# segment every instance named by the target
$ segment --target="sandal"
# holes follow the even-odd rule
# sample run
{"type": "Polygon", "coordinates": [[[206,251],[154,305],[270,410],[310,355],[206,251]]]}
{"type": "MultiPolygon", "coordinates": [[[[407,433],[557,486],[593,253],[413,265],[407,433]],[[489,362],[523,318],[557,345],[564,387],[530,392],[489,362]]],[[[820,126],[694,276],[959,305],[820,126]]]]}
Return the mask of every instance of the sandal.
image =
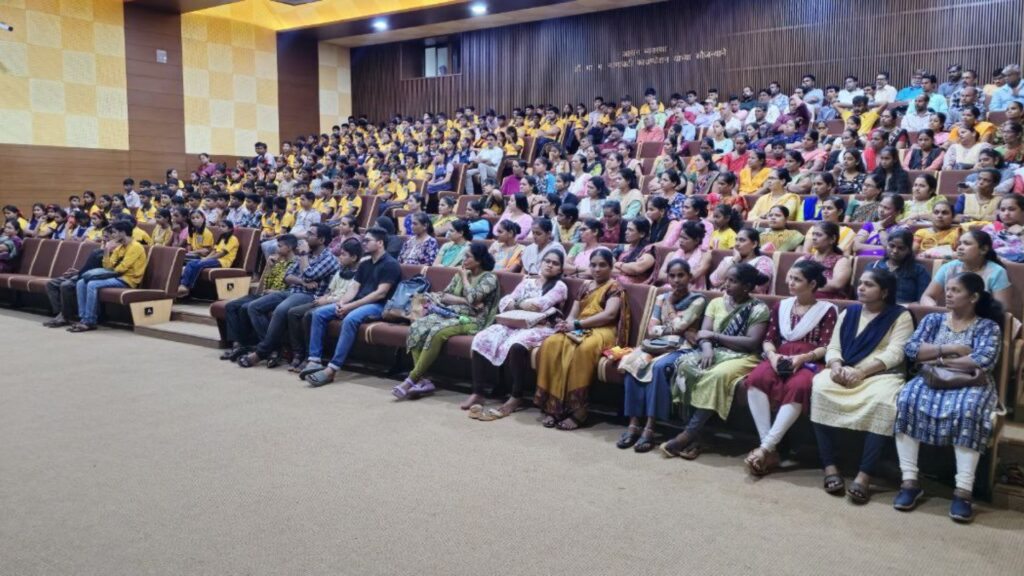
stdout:
{"type": "Polygon", "coordinates": [[[646,453],[651,451],[655,447],[654,438],[654,430],[649,428],[645,428],[643,433],[640,436],[633,448],[636,453],[646,453]]]}
{"type": "Polygon", "coordinates": [[[250,368],[255,366],[259,364],[262,360],[257,353],[250,353],[240,357],[238,360],[238,366],[245,368],[250,368]]]}
{"type": "Polygon", "coordinates": [[[468,417],[471,419],[480,420],[485,408],[480,404],[474,404],[469,408],[468,413],[468,417]]]}
{"type": "Polygon", "coordinates": [[[307,362],[307,363],[304,369],[300,371],[298,375],[301,380],[305,380],[311,375],[324,369],[325,366],[318,362],[307,362]]]}
{"type": "Polygon", "coordinates": [[[623,432],[615,446],[620,449],[627,449],[635,445],[640,437],[640,435],[637,431],[639,430],[639,426],[635,425],[629,425],[626,431],[623,432]]]}
{"type": "Polygon", "coordinates": [[[293,361],[290,365],[288,371],[291,373],[300,373],[306,367],[306,362],[302,361],[293,361]]]}
{"type": "Polygon", "coordinates": [[[583,423],[578,420],[573,416],[570,415],[557,423],[557,429],[565,431],[571,431],[576,430],[582,427],[583,423]]]}
{"type": "Polygon", "coordinates": [[[237,347],[228,350],[223,353],[220,357],[221,360],[236,362],[239,358],[247,353],[246,349],[241,347],[237,347]]]}
{"type": "Polygon", "coordinates": [[[507,416],[507,414],[499,408],[490,408],[485,411],[480,415],[478,419],[485,422],[501,419],[507,416]]]}
{"type": "Polygon", "coordinates": [[[870,499],[870,495],[866,486],[855,481],[851,482],[846,492],[854,504],[862,505],[868,503],[870,499]]]}
{"type": "Polygon", "coordinates": [[[334,373],[328,376],[326,370],[322,370],[307,376],[306,381],[312,387],[319,387],[333,382],[335,377],[334,373]]]}
{"type": "Polygon", "coordinates": [[[408,396],[412,399],[417,399],[423,396],[432,394],[436,391],[436,387],[429,379],[423,379],[409,387],[408,396]]]}
{"type": "Polygon", "coordinates": [[[75,323],[66,331],[73,333],[79,333],[97,330],[97,326],[83,323],[75,323]]]}
{"type": "Polygon", "coordinates": [[[825,491],[830,494],[842,494],[846,488],[844,478],[838,474],[831,474],[825,476],[823,480],[823,486],[825,491]]]}
{"type": "Polygon", "coordinates": [[[71,323],[66,320],[62,318],[55,318],[50,320],[43,323],[43,326],[49,328],[55,328],[69,326],[71,323]]]}
{"type": "Polygon", "coordinates": [[[693,439],[686,435],[686,433],[679,434],[684,438],[681,441],[678,436],[666,442],[662,443],[659,447],[660,450],[665,456],[670,458],[681,457],[683,450],[693,443],[693,439]]]}
{"type": "Polygon", "coordinates": [[[267,369],[273,369],[279,367],[283,362],[281,358],[280,354],[273,354],[267,361],[267,369]]]}
{"type": "Polygon", "coordinates": [[[554,428],[558,423],[554,416],[550,415],[545,415],[541,421],[542,425],[546,428],[554,428]]]}
{"type": "Polygon", "coordinates": [[[680,450],[679,456],[684,459],[689,460],[694,460],[698,458],[702,452],[702,448],[698,442],[694,441],[688,446],[681,451],[680,450]]]}
{"type": "Polygon", "coordinates": [[[771,472],[779,463],[779,458],[777,452],[773,451],[767,451],[759,447],[751,451],[744,461],[750,474],[759,477],[764,476],[771,472]]]}

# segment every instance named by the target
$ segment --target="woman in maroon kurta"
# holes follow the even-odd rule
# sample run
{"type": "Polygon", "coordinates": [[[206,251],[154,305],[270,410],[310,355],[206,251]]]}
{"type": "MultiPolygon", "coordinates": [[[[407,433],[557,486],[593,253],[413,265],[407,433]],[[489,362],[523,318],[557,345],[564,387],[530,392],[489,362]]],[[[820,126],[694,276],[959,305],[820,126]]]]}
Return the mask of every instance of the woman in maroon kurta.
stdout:
{"type": "Polygon", "coordinates": [[[791,297],[781,301],[774,306],[765,338],[763,360],[745,380],[748,391],[748,403],[761,440],[760,446],[751,451],[744,463],[754,475],[765,475],[780,462],[775,448],[788,430],[809,406],[813,377],[819,370],[838,317],[836,307],[831,303],[817,300],[814,295],[826,282],[823,265],[811,260],[796,262],[789,272],[786,280],[791,297]],[[778,407],[778,414],[773,424],[771,417],[772,405],[778,407]]]}

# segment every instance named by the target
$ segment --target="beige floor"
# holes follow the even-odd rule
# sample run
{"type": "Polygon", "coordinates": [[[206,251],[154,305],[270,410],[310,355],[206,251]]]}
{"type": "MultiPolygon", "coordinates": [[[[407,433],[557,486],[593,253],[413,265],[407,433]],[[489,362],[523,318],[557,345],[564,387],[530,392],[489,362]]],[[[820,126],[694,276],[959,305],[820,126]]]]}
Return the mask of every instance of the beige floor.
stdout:
{"type": "Polygon", "coordinates": [[[314,391],[279,371],[242,370],[217,361],[216,352],[112,330],[76,335],[41,328],[38,317],[0,310],[0,348],[4,359],[0,380],[0,576],[56,575],[399,574],[453,575],[472,574],[930,574],[1024,575],[1024,514],[984,509],[972,527],[955,526],[945,516],[949,500],[937,496],[912,515],[893,512],[889,492],[862,508],[821,493],[813,469],[781,474],[756,482],[746,477],[736,459],[708,453],[695,463],[621,452],[611,445],[620,430],[608,424],[574,433],[542,429],[530,411],[493,424],[471,421],[457,408],[458,395],[449,391],[418,402],[394,403],[384,380],[362,376],[314,391]]]}

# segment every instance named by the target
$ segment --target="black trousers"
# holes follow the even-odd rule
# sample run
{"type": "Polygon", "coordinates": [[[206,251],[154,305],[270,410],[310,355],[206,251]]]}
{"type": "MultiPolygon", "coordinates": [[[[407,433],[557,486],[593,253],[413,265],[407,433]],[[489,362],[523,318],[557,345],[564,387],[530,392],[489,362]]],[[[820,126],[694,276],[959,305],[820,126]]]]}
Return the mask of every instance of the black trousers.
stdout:
{"type": "Polygon", "coordinates": [[[248,295],[228,302],[225,308],[226,314],[225,320],[227,337],[230,342],[245,347],[255,346],[258,339],[249,317],[248,311],[245,306],[258,298],[258,296],[248,295]]]}
{"type": "Polygon", "coordinates": [[[46,285],[46,292],[53,314],[61,314],[65,320],[70,320],[77,315],[77,302],[76,285],[75,281],[69,279],[58,277],[49,280],[46,285]]]}
{"type": "Polygon", "coordinates": [[[501,367],[494,367],[489,360],[476,352],[472,352],[472,363],[473,393],[486,396],[488,385],[493,383],[492,393],[496,395],[506,391],[514,398],[522,398],[526,390],[535,386],[535,376],[530,363],[530,350],[521,345],[517,344],[511,347],[505,362],[501,367]]]}
{"type": "Polygon", "coordinates": [[[312,311],[320,306],[313,303],[297,306],[288,310],[287,319],[288,326],[289,344],[294,356],[292,357],[304,360],[308,357],[308,349],[309,337],[311,332],[312,316],[312,311]]]}

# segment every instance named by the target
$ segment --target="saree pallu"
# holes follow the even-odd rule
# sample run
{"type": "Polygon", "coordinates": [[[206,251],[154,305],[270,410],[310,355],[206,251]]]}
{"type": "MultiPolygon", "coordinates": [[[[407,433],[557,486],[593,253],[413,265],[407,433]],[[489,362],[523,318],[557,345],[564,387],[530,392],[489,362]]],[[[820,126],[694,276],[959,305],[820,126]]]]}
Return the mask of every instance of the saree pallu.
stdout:
{"type": "Polygon", "coordinates": [[[583,320],[602,312],[609,298],[618,297],[622,300],[617,323],[587,330],[581,342],[577,344],[564,333],[555,334],[545,340],[541,346],[538,367],[537,389],[534,402],[544,413],[559,418],[573,416],[579,421],[586,419],[589,388],[595,379],[598,362],[603,351],[618,344],[625,344],[628,340],[630,321],[629,308],[623,288],[617,281],[611,280],[587,293],[585,286],[580,297],[580,312],[577,319],[583,320]]]}

